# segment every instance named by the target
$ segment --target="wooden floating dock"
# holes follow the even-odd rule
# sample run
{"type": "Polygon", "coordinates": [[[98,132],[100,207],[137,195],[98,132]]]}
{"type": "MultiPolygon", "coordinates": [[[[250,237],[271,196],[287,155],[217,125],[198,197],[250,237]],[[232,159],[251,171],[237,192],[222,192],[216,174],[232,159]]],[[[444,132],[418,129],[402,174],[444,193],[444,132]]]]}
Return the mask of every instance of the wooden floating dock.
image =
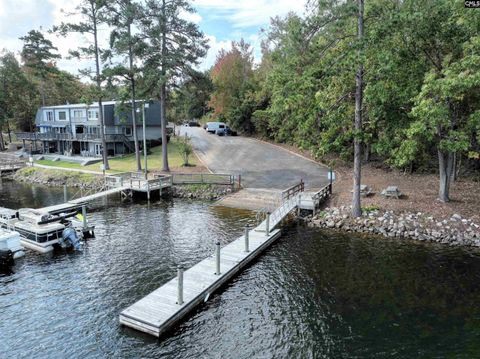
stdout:
{"type": "MultiPolygon", "coordinates": [[[[74,199],[72,199],[60,204],[40,208],[37,210],[53,214],[57,214],[63,212],[80,208],[83,205],[94,200],[111,195],[120,193],[135,192],[146,193],[149,200],[152,192],[158,191],[161,193],[163,190],[172,186],[172,181],[171,176],[157,176],[152,179],[146,179],[135,177],[126,178],[120,175],[105,176],[105,186],[102,190],[74,199]]],[[[131,176],[130,172],[128,175],[131,176]]]]}
{"type": "Polygon", "coordinates": [[[173,327],[199,304],[208,300],[211,294],[217,290],[256,258],[281,235],[281,229],[275,229],[289,213],[298,208],[315,210],[321,201],[328,197],[329,193],[328,186],[317,192],[303,193],[303,182],[297,188],[285,190],[281,205],[253,230],[248,231],[248,242],[244,235],[220,249],[219,243],[214,255],[207,258],[184,272],[181,268],[178,275],[159,288],[121,312],[119,316],[119,324],[159,337],[173,327]],[[220,274],[216,274],[217,266],[220,266],[220,274]],[[249,252],[245,251],[248,246],[249,252]]]}
{"type": "Polygon", "coordinates": [[[183,278],[183,296],[184,302],[181,306],[177,304],[178,277],[171,280],[164,285],[121,312],[120,317],[120,324],[159,337],[177,323],[198,305],[207,300],[209,296],[228,281],[247,265],[280,236],[282,232],[278,229],[271,232],[268,236],[263,232],[250,231],[249,240],[249,252],[245,252],[243,236],[222,248],[220,252],[220,275],[215,275],[216,263],[215,256],[208,257],[185,272],[183,278]]]}

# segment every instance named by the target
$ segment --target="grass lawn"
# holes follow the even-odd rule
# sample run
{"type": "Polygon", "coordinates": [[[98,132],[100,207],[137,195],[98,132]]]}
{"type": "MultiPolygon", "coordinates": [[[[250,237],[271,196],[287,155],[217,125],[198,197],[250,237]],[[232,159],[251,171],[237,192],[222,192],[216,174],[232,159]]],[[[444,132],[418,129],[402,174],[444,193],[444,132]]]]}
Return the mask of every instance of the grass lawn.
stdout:
{"type": "MultiPolygon", "coordinates": [[[[136,171],[136,163],[134,154],[130,154],[122,157],[118,157],[109,159],[110,171],[108,172],[121,172],[136,171]]],[[[50,166],[96,171],[100,171],[100,163],[96,163],[88,166],[81,166],[80,164],[63,161],[39,160],[34,163],[50,166]]],[[[174,139],[168,143],[168,155],[170,168],[180,168],[183,164],[183,160],[179,150],[179,145],[174,139]]],[[[149,171],[160,171],[162,167],[162,153],[161,146],[151,148],[148,158],[148,167],[149,171]]],[[[197,158],[193,153],[189,158],[189,164],[196,166],[197,164],[197,158]]],[[[144,166],[144,157],[142,152],[141,154],[142,170],[144,166]]]]}

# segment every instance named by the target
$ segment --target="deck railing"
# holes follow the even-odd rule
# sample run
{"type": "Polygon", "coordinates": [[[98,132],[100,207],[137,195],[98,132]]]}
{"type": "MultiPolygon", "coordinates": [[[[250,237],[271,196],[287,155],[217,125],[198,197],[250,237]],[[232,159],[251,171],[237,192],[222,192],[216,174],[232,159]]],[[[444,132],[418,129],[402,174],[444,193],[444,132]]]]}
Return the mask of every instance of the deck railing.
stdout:
{"type": "MultiPolygon", "coordinates": [[[[228,185],[233,186],[235,182],[235,176],[230,174],[216,174],[194,173],[189,174],[183,173],[175,173],[171,175],[172,179],[172,184],[207,184],[224,185],[228,185]]],[[[160,176],[159,174],[155,176],[160,176]]]]}
{"type": "Polygon", "coordinates": [[[0,162],[0,170],[6,170],[6,171],[10,170],[14,170],[19,169],[26,166],[26,162],[24,161],[2,161],[4,162],[0,162]]]}
{"type": "MultiPolygon", "coordinates": [[[[63,133],[47,132],[43,133],[37,132],[17,132],[16,135],[18,140],[27,140],[31,141],[40,140],[48,140],[52,141],[61,140],[91,141],[101,141],[101,137],[100,134],[90,133],[79,133],[75,134],[67,133],[63,133]]],[[[125,135],[121,134],[105,134],[105,138],[107,142],[122,142],[129,141],[125,135]]]]}
{"type": "Polygon", "coordinates": [[[145,176],[141,173],[133,172],[124,172],[106,176],[105,177],[105,186],[108,188],[116,188],[126,186],[130,186],[130,188],[133,188],[146,191],[149,190],[155,190],[161,188],[170,187],[172,184],[172,176],[164,175],[157,175],[147,180],[143,177],[145,176]]]}
{"type": "Polygon", "coordinates": [[[281,198],[282,202],[298,194],[299,193],[304,191],[304,183],[302,179],[299,183],[292,186],[282,192],[281,198]]]}

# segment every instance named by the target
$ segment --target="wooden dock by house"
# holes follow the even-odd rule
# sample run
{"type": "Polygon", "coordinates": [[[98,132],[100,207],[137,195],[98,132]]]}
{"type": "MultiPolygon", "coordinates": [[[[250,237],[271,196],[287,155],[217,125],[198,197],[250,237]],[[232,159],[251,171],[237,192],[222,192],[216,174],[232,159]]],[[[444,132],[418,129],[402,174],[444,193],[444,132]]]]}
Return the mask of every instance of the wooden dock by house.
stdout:
{"type": "Polygon", "coordinates": [[[180,267],[177,276],[121,312],[119,316],[120,324],[158,337],[173,327],[199,304],[208,300],[211,294],[227,282],[256,258],[281,235],[280,225],[285,217],[294,210],[298,208],[315,210],[319,205],[319,201],[326,199],[330,192],[323,188],[319,192],[303,193],[303,182],[284,191],[281,203],[273,213],[267,213],[265,220],[252,230],[246,229],[245,234],[220,249],[221,244],[217,243],[215,253],[184,272],[180,267]]]}
{"type": "Polygon", "coordinates": [[[157,176],[152,179],[146,179],[135,176],[129,173],[127,174],[123,173],[121,174],[106,176],[104,186],[99,190],[94,189],[80,194],[80,196],[68,200],[65,198],[63,203],[58,204],[37,209],[40,211],[55,214],[79,208],[83,205],[95,200],[101,198],[116,194],[121,194],[125,196],[128,196],[136,192],[145,194],[149,200],[151,193],[156,192],[162,193],[163,190],[172,186],[172,181],[170,176],[157,176]]]}
{"type": "Polygon", "coordinates": [[[26,166],[25,162],[19,161],[9,161],[7,162],[1,162],[0,165],[0,176],[1,178],[4,173],[8,173],[15,172],[20,169],[26,166]]]}

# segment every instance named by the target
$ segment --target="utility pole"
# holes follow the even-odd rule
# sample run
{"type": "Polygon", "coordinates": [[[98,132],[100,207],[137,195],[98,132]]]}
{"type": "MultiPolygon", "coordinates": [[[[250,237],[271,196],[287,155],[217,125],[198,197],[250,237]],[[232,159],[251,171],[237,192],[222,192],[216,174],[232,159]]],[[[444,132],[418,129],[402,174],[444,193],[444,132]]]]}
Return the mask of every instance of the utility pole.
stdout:
{"type": "Polygon", "coordinates": [[[143,137],[144,157],[144,167],[145,177],[146,181],[148,178],[148,174],[147,157],[147,150],[146,131],[146,113],[145,109],[149,107],[149,104],[144,101],[143,104],[143,137]]]}

